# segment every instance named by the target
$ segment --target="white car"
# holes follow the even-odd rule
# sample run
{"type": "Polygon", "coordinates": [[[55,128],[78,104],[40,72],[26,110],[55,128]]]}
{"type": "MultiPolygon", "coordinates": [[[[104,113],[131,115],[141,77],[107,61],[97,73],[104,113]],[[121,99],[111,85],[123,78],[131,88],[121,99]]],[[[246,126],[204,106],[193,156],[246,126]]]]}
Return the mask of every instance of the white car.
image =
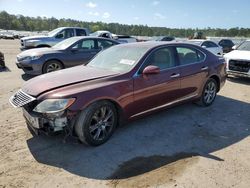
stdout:
{"type": "Polygon", "coordinates": [[[187,41],[203,47],[204,48],[216,55],[222,56],[223,55],[223,51],[222,47],[217,44],[214,42],[209,40],[201,39],[191,39],[193,40],[189,40],[187,41]]]}
{"type": "Polygon", "coordinates": [[[226,61],[227,65],[227,74],[229,75],[233,75],[243,77],[250,77],[250,40],[247,40],[241,44],[234,50],[226,54],[224,57],[226,61]]]}

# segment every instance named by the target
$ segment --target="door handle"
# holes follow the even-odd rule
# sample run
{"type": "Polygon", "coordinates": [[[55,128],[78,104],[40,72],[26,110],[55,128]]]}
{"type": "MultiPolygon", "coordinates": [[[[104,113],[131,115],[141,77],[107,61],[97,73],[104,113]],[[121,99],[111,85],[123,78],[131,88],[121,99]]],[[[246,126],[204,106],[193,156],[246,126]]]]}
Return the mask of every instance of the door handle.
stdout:
{"type": "Polygon", "coordinates": [[[170,77],[172,78],[176,78],[180,76],[180,74],[173,73],[170,77]]]}
{"type": "Polygon", "coordinates": [[[202,67],[201,70],[207,70],[208,68],[208,66],[204,66],[206,67],[202,67]]]}

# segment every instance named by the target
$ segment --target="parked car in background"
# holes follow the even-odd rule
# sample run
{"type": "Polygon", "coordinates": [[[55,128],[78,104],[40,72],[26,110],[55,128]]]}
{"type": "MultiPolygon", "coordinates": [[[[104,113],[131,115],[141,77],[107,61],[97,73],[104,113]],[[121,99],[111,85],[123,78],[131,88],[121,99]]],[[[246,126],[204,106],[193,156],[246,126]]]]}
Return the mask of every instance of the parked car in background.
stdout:
{"type": "Polygon", "coordinates": [[[108,31],[98,30],[100,31],[97,31],[93,33],[90,34],[90,36],[100,37],[114,39],[116,40],[117,39],[116,35],[108,31]]]}
{"type": "Polygon", "coordinates": [[[202,47],[207,49],[209,51],[215,54],[216,55],[222,56],[223,55],[223,51],[222,47],[217,44],[214,42],[209,40],[201,39],[192,39],[187,41],[197,45],[202,46],[202,47]]]}
{"type": "Polygon", "coordinates": [[[1,52],[0,53],[0,68],[4,68],[5,66],[4,54],[1,52]]]}
{"type": "Polygon", "coordinates": [[[90,34],[90,36],[102,37],[107,38],[113,39],[119,41],[121,43],[126,43],[137,42],[137,39],[133,37],[126,35],[117,35],[112,33],[108,31],[97,31],[95,32],[90,34]]]}
{"type": "Polygon", "coordinates": [[[218,44],[223,48],[223,53],[227,53],[233,50],[233,46],[236,45],[231,41],[233,40],[227,39],[221,39],[218,44]]]}
{"type": "Polygon", "coordinates": [[[9,39],[14,40],[15,38],[14,39],[14,34],[10,32],[1,32],[1,38],[4,39],[9,39]]]}
{"type": "Polygon", "coordinates": [[[200,105],[207,106],[211,105],[214,101],[218,92],[225,82],[225,60],[196,45],[184,43],[146,42],[117,45],[107,49],[100,53],[85,66],[79,66],[51,73],[34,78],[26,82],[22,88],[10,98],[10,103],[16,107],[22,107],[25,118],[29,127],[37,133],[41,131],[49,132],[53,132],[61,130],[68,130],[73,134],[77,135],[82,142],[94,146],[102,144],[108,140],[120,122],[140,116],[144,115],[164,107],[178,104],[185,101],[197,101],[200,105]]]}
{"type": "Polygon", "coordinates": [[[28,74],[37,75],[54,71],[82,64],[87,64],[96,54],[102,50],[114,45],[119,44],[119,42],[109,39],[105,38],[91,37],[72,37],[57,44],[50,48],[47,47],[27,50],[17,55],[16,63],[17,67],[23,69],[24,72],[28,74]]]}
{"type": "Polygon", "coordinates": [[[238,76],[243,77],[250,77],[250,40],[247,40],[239,45],[236,49],[224,55],[224,57],[227,63],[227,74],[230,75],[238,76]]]}
{"type": "Polygon", "coordinates": [[[32,36],[21,38],[21,50],[25,50],[27,49],[45,47],[50,47],[68,38],[76,36],[85,36],[89,35],[89,33],[88,29],[84,28],[72,27],[61,27],[49,32],[47,36],[32,36]]]}
{"type": "Polygon", "coordinates": [[[175,37],[171,36],[164,36],[159,38],[158,37],[157,41],[174,41],[175,39],[175,37]]]}

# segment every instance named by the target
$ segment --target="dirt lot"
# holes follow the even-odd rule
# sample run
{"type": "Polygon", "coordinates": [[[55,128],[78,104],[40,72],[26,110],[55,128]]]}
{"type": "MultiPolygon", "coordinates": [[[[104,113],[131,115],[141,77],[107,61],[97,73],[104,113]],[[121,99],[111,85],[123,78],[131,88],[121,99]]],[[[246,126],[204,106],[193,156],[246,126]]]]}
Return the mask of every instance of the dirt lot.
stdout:
{"type": "Polygon", "coordinates": [[[0,51],[4,52],[8,69],[0,73],[0,162],[0,187],[105,187],[187,187],[207,188],[218,187],[242,187],[249,188],[250,182],[250,79],[229,79],[224,87],[220,92],[214,104],[208,108],[202,108],[192,104],[187,104],[163,111],[136,121],[119,128],[108,143],[98,147],[87,147],[70,138],[65,144],[61,135],[52,137],[44,136],[32,136],[27,129],[20,109],[14,109],[8,102],[9,97],[29,78],[15,66],[15,58],[18,53],[19,40],[0,40],[0,51]]]}

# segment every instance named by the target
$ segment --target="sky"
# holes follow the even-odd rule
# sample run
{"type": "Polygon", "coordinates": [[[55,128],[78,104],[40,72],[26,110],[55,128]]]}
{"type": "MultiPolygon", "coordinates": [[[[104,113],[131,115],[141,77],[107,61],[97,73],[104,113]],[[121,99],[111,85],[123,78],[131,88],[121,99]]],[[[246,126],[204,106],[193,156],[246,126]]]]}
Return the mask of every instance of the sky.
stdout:
{"type": "Polygon", "coordinates": [[[69,18],[84,21],[101,21],[107,23],[133,24],[138,24],[151,26],[175,28],[205,28],[209,27],[214,28],[227,28],[237,27],[250,28],[250,0],[209,0],[205,1],[199,0],[135,0],[73,0],[0,0],[0,11],[6,11],[10,14],[21,14],[25,16],[38,17],[36,16],[62,18],[69,18]]]}

